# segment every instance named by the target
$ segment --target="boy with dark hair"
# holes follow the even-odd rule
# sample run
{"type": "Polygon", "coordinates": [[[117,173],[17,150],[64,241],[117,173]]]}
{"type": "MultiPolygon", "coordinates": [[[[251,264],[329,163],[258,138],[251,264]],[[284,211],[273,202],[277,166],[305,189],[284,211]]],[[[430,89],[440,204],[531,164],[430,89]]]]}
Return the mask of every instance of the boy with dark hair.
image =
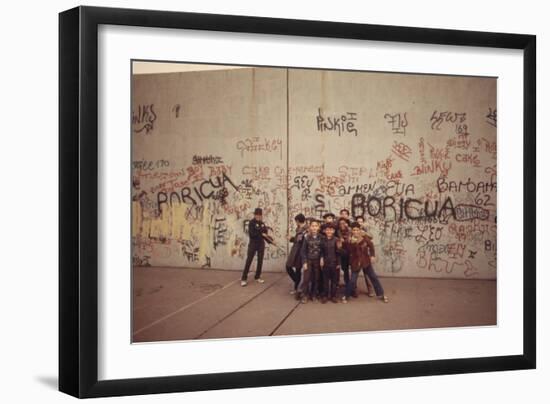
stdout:
{"type": "Polygon", "coordinates": [[[373,238],[372,234],[368,231],[368,227],[366,224],[363,216],[357,216],[356,215],[355,220],[359,225],[362,231],[371,239],[373,238]]]}
{"type": "Polygon", "coordinates": [[[264,281],[261,277],[261,273],[265,248],[265,243],[264,234],[267,234],[268,230],[262,220],[263,212],[261,208],[256,208],[254,211],[254,218],[249,222],[248,227],[249,243],[247,253],[247,257],[241,279],[241,286],[247,286],[247,278],[251,264],[255,254],[257,253],[257,263],[255,276],[255,280],[259,283],[264,283],[264,281]]]}
{"type": "Polygon", "coordinates": [[[312,301],[318,293],[318,281],[321,265],[322,257],[321,253],[322,243],[322,238],[319,232],[320,224],[317,219],[312,219],[309,226],[308,232],[304,238],[301,251],[302,261],[303,262],[302,277],[298,290],[297,298],[300,299],[303,304],[307,303],[309,297],[312,301]]]}
{"type": "Polygon", "coordinates": [[[286,262],[286,270],[294,284],[291,294],[295,294],[298,288],[302,274],[302,264],[303,266],[301,250],[304,237],[307,231],[306,220],[305,216],[300,213],[294,217],[296,225],[295,236],[291,237],[289,235],[289,241],[293,243],[286,262]]]}
{"type": "Polygon", "coordinates": [[[336,295],[339,278],[340,266],[340,253],[342,244],[334,235],[337,227],[332,223],[325,226],[325,237],[322,242],[322,246],[321,253],[322,257],[321,272],[323,275],[323,290],[321,303],[325,304],[329,298],[333,303],[337,303],[336,295]]]}
{"type": "Polygon", "coordinates": [[[348,209],[344,208],[339,211],[340,217],[341,218],[343,218],[349,221],[350,219],[350,213],[348,209]]]}
{"type": "MultiPolygon", "coordinates": [[[[366,236],[371,240],[373,239],[373,236],[367,231],[367,227],[365,223],[364,218],[363,216],[357,216],[355,217],[355,221],[358,225],[359,223],[359,227],[361,230],[362,234],[366,236]]],[[[375,296],[375,291],[374,291],[372,283],[366,275],[365,277],[365,281],[367,289],[367,294],[370,298],[375,296]]],[[[352,296],[356,298],[358,295],[356,289],[352,291],[352,296]]]]}
{"type": "MultiPolygon", "coordinates": [[[[341,217],[338,221],[339,225],[338,232],[338,238],[341,244],[348,242],[351,237],[351,226],[357,222],[352,223],[347,219],[341,217]]],[[[340,253],[340,260],[342,271],[344,274],[344,288],[347,289],[350,279],[350,273],[349,269],[350,265],[350,257],[348,252],[345,248],[340,253]]],[[[367,286],[367,295],[371,297],[375,296],[373,287],[370,281],[365,277],[365,282],[367,286]]],[[[357,288],[354,286],[351,292],[351,296],[357,297],[357,288]]]]}
{"type": "Polygon", "coordinates": [[[351,228],[352,234],[349,240],[343,243],[343,247],[348,253],[350,257],[351,277],[346,289],[346,294],[342,299],[343,303],[347,303],[347,299],[352,295],[352,291],[356,289],[359,272],[362,271],[365,277],[370,279],[374,287],[377,296],[386,303],[390,300],[384,293],[383,288],[372,266],[375,259],[375,254],[374,245],[368,236],[363,234],[358,223],[352,223],[351,228]]]}
{"type": "MultiPolygon", "coordinates": [[[[341,245],[351,237],[351,232],[349,227],[350,223],[348,219],[340,217],[338,221],[338,227],[336,232],[336,236],[339,240],[341,245]]],[[[349,281],[349,255],[346,250],[342,250],[340,256],[340,262],[341,268],[343,272],[344,282],[344,286],[345,288],[349,281]]]]}
{"type": "MultiPolygon", "coordinates": [[[[325,232],[326,227],[334,223],[335,217],[336,216],[332,213],[328,212],[329,213],[325,213],[322,217],[324,221],[321,225],[320,230],[321,235],[324,239],[326,237],[325,232]]],[[[318,292],[320,296],[319,297],[323,296],[325,291],[324,288],[325,283],[324,278],[324,272],[321,270],[319,274],[318,285],[318,292]]]]}
{"type": "Polygon", "coordinates": [[[357,222],[362,230],[364,230],[365,225],[364,218],[363,216],[355,216],[354,218],[355,222],[357,222]]]}
{"type": "Polygon", "coordinates": [[[325,213],[322,217],[324,221],[324,222],[321,226],[321,233],[324,234],[324,231],[327,226],[334,223],[335,219],[335,215],[334,214],[329,212],[330,213],[325,213]]]}

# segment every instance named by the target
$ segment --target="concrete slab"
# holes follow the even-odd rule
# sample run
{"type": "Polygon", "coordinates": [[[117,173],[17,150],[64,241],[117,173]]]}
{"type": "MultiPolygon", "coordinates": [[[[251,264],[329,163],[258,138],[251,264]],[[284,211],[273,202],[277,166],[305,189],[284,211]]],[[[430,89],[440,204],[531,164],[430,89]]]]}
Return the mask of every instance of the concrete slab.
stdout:
{"type": "Polygon", "coordinates": [[[286,273],[267,273],[263,275],[267,283],[257,284],[251,280],[245,288],[239,286],[240,272],[205,269],[134,268],[134,342],[284,335],[314,334],[364,331],[496,325],[496,281],[484,280],[461,280],[394,278],[380,278],[390,301],[386,304],[375,298],[367,297],[363,277],[358,282],[359,297],[346,304],[313,302],[300,305],[289,293],[292,284],[286,273]]]}
{"type": "MultiPolygon", "coordinates": [[[[141,328],[134,331],[133,336],[133,342],[181,340],[197,338],[205,332],[272,286],[279,279],[284,275],[279,273],[271,273],[263,275],[265,283],[260,285],[252,280],[247,287],[241,287],[239,283],[239,275],[236,271],[232,271],[232,281],[206,296],[205,299],[200,298],[194,302],[183,304],[173,312],[166,315],[141,328]]],[[[227,271],[202,270],[206,273],[211,273],[211,282],[215,283],[216,277],[226,277],[219,274],[227,271]]]]}
{"type": "Polygon", "coordinates": [[[272,335],[299,304],[289,293],[291,288],[286,276],[282,277],[270,288],[263,293],[258,295],[245,305],[218,324],[199,337],[201,338],[213,338],[242,337],[261,336],[272,335]]]}
{"type": "Polygon", "coordinates": [[[162,317],[217,290],[238,279],[238,275],[234,272],[220,271],[204,271],[199,269],[152,267],[135,267],[133,274],[133,328],[134,332],[162,317]]]}
{"type": "Polygon", "coordinates": [[[393,278],[380,278],[390,302],[386,304],[376,298],[367,298],[365,284],[358,282],[360,294],[358,298],[353,298],[346,304],[338,304],[314,302],[299,306],[287,320],[280,326],[275,335],[288,335],[381,330],[394,330],[449,327],[491,325],[496,325],[496,281],[393,278]]]}

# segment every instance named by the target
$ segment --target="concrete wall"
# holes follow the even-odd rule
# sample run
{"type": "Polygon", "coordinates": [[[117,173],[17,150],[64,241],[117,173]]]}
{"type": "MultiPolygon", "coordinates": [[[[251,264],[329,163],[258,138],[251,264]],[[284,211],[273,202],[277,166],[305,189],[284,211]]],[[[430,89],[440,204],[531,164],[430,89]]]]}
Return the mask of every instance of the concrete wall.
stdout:
{"type": "MultiPolygon", "coordinates": [[[[264,219],[272,227],[278,240],[286,234],[287,221],[286,208],[287,115],[286,69],[243,69],[134,76],[133,97],[133,230],[135,263],[163,266],[184,266],[238,269],[242,267],[247,245],[246,225],[254,208],[258,206],[264,207],[264,219]]],[[[280,270],[286,254],[286,243],[278,247],[270,246],[265,255],[265,269],[280,270]]]]}
{"type": "Polygon", "coordinates": [[[133,256],[136,265],[181,266],[242,269],[247,243],[245,227],[255,206],[264,207],[265,221],[272,227],[279,246],[267,247],[265,270],[284,271],[287,229],[293,228],[292,218],[298,213],[319,217],[330,211],[337,213],[343,207],[366,217],[380,258],[376,268],[381,275],[496,279],[496,118],[491,112],[496,108],[496,79],[289,69],[248,68],[244,69],[137,75],[133,77],[133,256]]]}

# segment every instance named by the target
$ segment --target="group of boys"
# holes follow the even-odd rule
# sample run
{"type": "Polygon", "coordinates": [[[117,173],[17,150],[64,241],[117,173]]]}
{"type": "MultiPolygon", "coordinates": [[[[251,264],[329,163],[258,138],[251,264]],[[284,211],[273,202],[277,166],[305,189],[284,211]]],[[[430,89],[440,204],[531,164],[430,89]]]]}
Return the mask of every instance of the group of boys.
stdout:
{"type": "MultiPolygon", "coordinates": [[[[331,302],[338,303],[338,293],[341,270],[344,277],[344,291],[341,298],[342,303],[347,303],[350,297],[358,297],[357,288],[357,281],[360,271],[364,273],[368,297],[376,296],[385,302],[389,301],[372,266],[375,260],[375,253],[372,237],[367,231],[363,217],[356,217],[354,222],[350,221],[348,209],[341,209],[338,221],[333,213],[323,214],[323,222],[315,218],[307,218],[302,214],[296,215],[294,219],[296,224],[295,236],[287,237],[292,244],[286,263],[286,270],[293,283],[292,294],[303,303],[319,299],[322,303],[331,302]]],[[[268,231],[262,221],[262,212],[259,208],[254,211],[254,218],[249,224],[249,234],[250,240],[245,268],[241,280],[241,286],[246,286],[249,269],[254,255],[259,254],[255,278],[257,282],[264,283],[260,276],[265,244],[264,236],[268,231]]]]}

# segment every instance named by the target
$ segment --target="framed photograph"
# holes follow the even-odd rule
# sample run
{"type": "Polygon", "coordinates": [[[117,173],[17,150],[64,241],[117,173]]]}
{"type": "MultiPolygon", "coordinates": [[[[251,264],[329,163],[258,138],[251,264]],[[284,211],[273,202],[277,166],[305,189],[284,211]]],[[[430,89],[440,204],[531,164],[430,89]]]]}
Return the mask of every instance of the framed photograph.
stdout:
{"type": "Polygon", "coordinates": [[[536,367],[535,157],[536,37],[527,35],[143,10],[79,7],[59,14],[60,146],[59,390],[80,398],[525,369],[536,367]]]}

